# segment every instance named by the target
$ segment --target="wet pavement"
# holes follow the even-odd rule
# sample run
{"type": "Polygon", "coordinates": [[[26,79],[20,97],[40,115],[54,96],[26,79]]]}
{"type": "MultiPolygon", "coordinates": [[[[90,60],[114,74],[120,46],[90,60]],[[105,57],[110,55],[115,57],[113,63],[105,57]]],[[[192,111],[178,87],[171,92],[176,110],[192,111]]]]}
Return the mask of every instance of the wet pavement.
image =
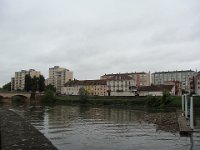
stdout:
{"type": "Polygon", "coordinates": [[[1,139],[1,150],[56,150],[57,148],[42,134],[36,129],[28,122],[23,119],[18,115],[12,111],[9,110],[4,108],[0,107],[0,119],[1,139]]]}

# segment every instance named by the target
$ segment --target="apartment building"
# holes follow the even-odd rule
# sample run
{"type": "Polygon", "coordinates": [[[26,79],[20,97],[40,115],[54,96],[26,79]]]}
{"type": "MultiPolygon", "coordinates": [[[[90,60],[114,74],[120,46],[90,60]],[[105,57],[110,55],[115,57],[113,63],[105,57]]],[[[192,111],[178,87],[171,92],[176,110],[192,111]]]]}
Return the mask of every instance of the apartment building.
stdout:
{"type": "Polygon", "coordinates": [[[195,75],[189,77],[189,84],[190,88],[189,91],[190,94],[194,94],[195,92],[195,78],[197,74],[193,74],[195,75]]]}
{"type": "Polygon", "coordinates": [[[149,73],[143,72],[133,72],[131,73],[127,73],[111,74],[106,74],[100,77],[102,79],[110,79],[115,76],[120,74],[121,75],[125,75],[125,76],[127,75],[132,78],[133,86],[139,87],[142,86],[149,86],[151,83],[151,75],[149,71],[149,73]]]}
{"type": "Polygon", "coordinates": [[[48,78],[46,79],[45,80],[45,86],[49,85],[49,78],[48,78]]]}
{"type": "Polygon", "coordinates": [[[14,91],[15,89],[15,77],[12,77],[11,80],[11,91],[14,91]]]}
{"type": "Polygon", "coordinates": [[[72,80],[74,81],[70,81],[65,84],[65,87],[62,87],[61,90],[61,94],[68,95],[79,95],[79,90],[80,88],[84,88],[88,93],[89,95],[100,96],[106,96],[109,94],[107,93],[108,89],[106,84],[106,80],[72,80]]]}
{"type": "Polygon", "coordinates": [[[73,79],[73,72],[65,68],[62,68],[58,66],[54,66],[53,68],[49,68],[49,77],[46,81],[46,83],[49,85],[50,84],[55,86],[57,92],[59,93],[61,92],[61,88],[64,87],[65,83],[69,82],[68,81],[73,79]]]}
{"type": "Polygon", "coordinates": [[[189,79],[191,75],[192,77],[195,72],[191,70],[186,70],[184,71],[174,71],[162,72],[158,72],[152,73],[151,77],[152,79],[152,84],[157,85],[165,84],[163,83],[166,81],[180,81],[182,85],[181,85],[183,90],[190,92],[190,88],[189,79]]]}
{"type": "Polygon", "coordinates": [[[30,74],[31,78],[35,77],[33,76],[39,77],[40,75],[40,71],[36,71],[33,69],[29,69],[31,70],[26,71],[28,70],[22,70],[18,72],[15,72],[15,77],[12,77],[11,80],[11,89],[12,91],[17,90],[24,90],[25,82],[25,76],[28,74],[30,74]]]}
{"type": "Polygon", "coordinates": [[[200,95],[200,72],[196,73],[192,76],[190,78],[190,94],[193,94],[200,95]]]}
{"type": "Polygon", "coordinates": [[[194,89],[196,95],[200,95],[200,71],[194,78],[194,85],[195,89],[194,87],[195,91],[194,89]]]}
{"type": "Polygon", "coordinates": [[[129,75],[125,74],[116,74],[114,75],[108,79],[107,78],[108,94],[110,96],[135,96],[135,94],[134,90],[136,90],[135,83],[134,81],[129,75]]]}
{"type": "Polygon", "coordinates": [[[175,91],[174,96],[181,96],[182,94],[182,85],[180,81],[166,81],[165,80],[164,85],[173,85],[175,87],[175,91]]]}
{"type": "Polygon", "coordinates": [[[40,71],[36,71],[33,69],[31,69],[27,72],[30,74],[31,78],[38,77],[40,77],[41,74],[40,71]]]}

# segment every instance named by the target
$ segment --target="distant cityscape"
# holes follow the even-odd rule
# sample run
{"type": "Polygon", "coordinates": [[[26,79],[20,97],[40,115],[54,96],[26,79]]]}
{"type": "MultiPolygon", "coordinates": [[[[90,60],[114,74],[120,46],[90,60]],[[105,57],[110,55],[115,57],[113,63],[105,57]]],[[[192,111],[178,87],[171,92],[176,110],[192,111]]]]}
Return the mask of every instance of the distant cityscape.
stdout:
{"type": "MultiPolygon", "coordinates": [[[[55,67],[49,68],[49,77],[45,81],[45,86],[52,85],[56,88],[56,92],[63,95],[79,95],[79,89],[84,88],[89,95],[100,96],[145,96],[149,95],[156,96],[162,96],[163,92],[166,91],[170,92],[170,94],[174,96],[179,96],[183,94],[181,93],[186,93],[200,95],[200,72],[189,70],[175,71],[171,71],[163,72],[165,71],[151,73],[149,72],[142,72],[120,73],[105,74],[100,76],[98,80],[82,80],[74,79],[73,71],[71,71],[68,69],[57,66],[53,66],[55,67]]],[[[25,77],[28,73],[33,79],[33,76],[38,77],[42,74],[40,72],[33,69],[28,70],[22,70],[14,73],[16,74],[11,79],[11,91],[23,91],[25,87],[25,77]]]]}

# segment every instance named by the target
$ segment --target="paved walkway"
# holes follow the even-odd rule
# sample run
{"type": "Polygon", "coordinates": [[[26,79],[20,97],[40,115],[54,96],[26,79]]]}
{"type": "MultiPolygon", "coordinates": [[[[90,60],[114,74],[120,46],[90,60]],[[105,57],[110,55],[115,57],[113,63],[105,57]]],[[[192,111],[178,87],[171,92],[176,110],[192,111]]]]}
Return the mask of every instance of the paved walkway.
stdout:
{"type": "Polygon", "coordinates": [[[183,113],[179,111],[178,113],[177,111],[178,115],[178,120],[179,126],[180,134],[191,134],[192,132],[192,130],[189,125],[189,121],[187,120],[186,119],[182,114],[183,113]]]}
{"type": "Polygon", "coordinates": [[[57,150],[49,140],[41,133],[36,129],[29,123],[27,122],[15,113],[11,111],[4,108],[0,108],[0,122],[1,140],[0,144],[2,150],[57,150]]]}

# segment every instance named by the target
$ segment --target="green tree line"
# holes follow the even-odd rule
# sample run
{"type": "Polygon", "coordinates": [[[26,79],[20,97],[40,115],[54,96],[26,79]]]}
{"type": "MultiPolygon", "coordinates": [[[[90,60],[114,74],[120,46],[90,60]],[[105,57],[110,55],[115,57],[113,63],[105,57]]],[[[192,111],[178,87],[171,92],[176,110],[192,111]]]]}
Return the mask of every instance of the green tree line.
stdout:
{"type": "Polygon", "coordinates": [[[3,86],[1,90],[6,91],[11,91],[11,82],[8,83],[4,85],[3,86]]]}
{"type": "Polygon", "coordinates": [[[34,92],[38,91],[41,92],[45,90],[45,80],[44,76],[40,75],[39,77],[33,76],[35,77],[31,78],[30,74],[27,74],[25,77],[25,84],[24,91],[30,92],[30,91],[34,92]]]}

